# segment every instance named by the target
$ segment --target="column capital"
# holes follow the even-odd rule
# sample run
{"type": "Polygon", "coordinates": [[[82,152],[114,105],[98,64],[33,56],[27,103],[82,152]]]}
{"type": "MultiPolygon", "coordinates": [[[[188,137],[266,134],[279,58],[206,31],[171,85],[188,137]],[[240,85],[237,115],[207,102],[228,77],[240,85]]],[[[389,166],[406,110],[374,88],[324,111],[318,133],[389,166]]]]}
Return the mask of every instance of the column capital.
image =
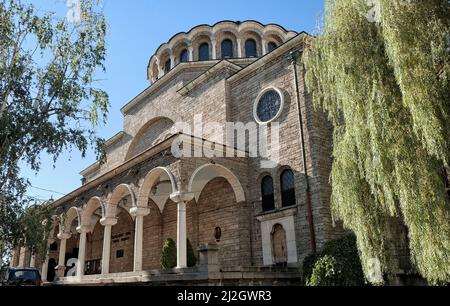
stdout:
{"type": "Polygon", "coordinates": [[[150,214],[150,208],[146,207],[134,207],[130,209],[130,213],[133,217],[142,216],[148,216],[146,215],[150,214]]]}
{"type": "Polygon", "coordinates": [[[90,227],[86,225],[83,225],[79,226],[76,228],[77,232],[81,234],[82,233],[88,233],[90,231],[90,227]]]}
{"type": "Polygon", "coordinates": [[[194,199],[194,193],[182,192],[178,191],[176,192],[171,194],[170,197],[171,200],[177,203],[184,202],[188,202],[194,199]]]}
{"type": "Polygon", "coordinates": [[[57,236],[58,239],[62,240],[66,240],[70,238],[71,237],[71,233],[59,233],[57,236]]]}
{"type": "Polygon", "coordinates": [[[104,226],[112,226],[116,225],[118,220],[116,219],[118,218],[107,217],[106,218],[102,218],[100,221],[100,224],[104,226]]]}

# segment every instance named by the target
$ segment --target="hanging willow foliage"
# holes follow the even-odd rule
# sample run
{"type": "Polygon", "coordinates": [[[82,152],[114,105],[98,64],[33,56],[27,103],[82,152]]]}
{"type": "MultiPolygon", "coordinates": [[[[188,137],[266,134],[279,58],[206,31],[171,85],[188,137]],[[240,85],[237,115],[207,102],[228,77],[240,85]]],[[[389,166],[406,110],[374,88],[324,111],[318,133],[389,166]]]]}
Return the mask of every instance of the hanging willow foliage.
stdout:
{"type": "Polygon", "coordinates": [[[331,206],[334,219],[343,221],[345,226],[355,232],[364,272],[368,275],[370,259],[376,258],[381,261],[382,272],[391,273],[393,268],[388,239],[388,217],[399,217],[408,228],[410,249],[413,262],[420,273],[432,283],[450,280],[450,207],[441,173],[443,166],[450,161],[450,5],[448,0],[417,0],[403,1],[379,0],[381,9],[378,23],[367,17],[371,7],[366,0],[336,0],[327,2],[325,23],[319,37],[307,39],[303,60],[306,72],[306,82],[316,107],[326,111],[334,125],[333,169],[331,174],[332,192],[331,206]]]}

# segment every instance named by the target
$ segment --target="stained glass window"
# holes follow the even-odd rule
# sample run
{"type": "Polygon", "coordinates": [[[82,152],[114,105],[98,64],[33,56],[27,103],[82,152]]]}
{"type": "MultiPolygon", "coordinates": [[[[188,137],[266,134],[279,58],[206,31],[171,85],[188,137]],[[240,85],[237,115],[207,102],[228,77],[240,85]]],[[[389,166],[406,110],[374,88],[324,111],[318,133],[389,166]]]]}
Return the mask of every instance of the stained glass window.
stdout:
{"type": "Polygon", "coordinates": [[[281,96],[274,90],[269,90],[262,96],[258,102],[257,108],[256,110],[256,114],[260,122],[267,122],[271,120],[276,117],[276,116],[280,110],[281,104],[281,96]]]}
{"type": "Polygon", "coordinates": [[[222,40],[221,47],[222,59],[231,58],[233,58],[234,57],[233,52],[233,44],[231,40],[227,39],[226,38],[223,42],[222,40]]]}
{"type": "Polygon", "coordinates": [[[245,43],[245,47],[246,57],[256,57],[257,55],[257,48],[255,40],[251,39],[248,39],[245,43]]]}
{"type": "Polygon", "coordinates": [[[180,63],[188,62],[189,58],[189,55],[188,50],[184,49],[180,54],[180,63]]]}
{"type": "Polygon", "coordinates": [[[199,46],[199,61],[205,61],[209,60],[209,47],[208,43],[204,43],[199,46]]]}
{"type": "Polygon", "coordinates": [[[266,176],[262,179],[261,183],[262,203],[262,207],[263,211],[270,211],[275,209],[274,199],[274,195],[273,180],[271,176],[266,176]]]}
{"type": "Polygon", "coordinates": [[[275,49],[277,48],[277,44],[273,42],[269,42],[268,47],[268,51],[271,52],[275,49]]]}
{"type": "Polygon", "coordinates": [[[287,170],[283,171],[280,177],[281,184],[282,206],[285,207],[289,206],[296,205],[295,190],[295,182],[294,173],[290,170],[287,170]]]}

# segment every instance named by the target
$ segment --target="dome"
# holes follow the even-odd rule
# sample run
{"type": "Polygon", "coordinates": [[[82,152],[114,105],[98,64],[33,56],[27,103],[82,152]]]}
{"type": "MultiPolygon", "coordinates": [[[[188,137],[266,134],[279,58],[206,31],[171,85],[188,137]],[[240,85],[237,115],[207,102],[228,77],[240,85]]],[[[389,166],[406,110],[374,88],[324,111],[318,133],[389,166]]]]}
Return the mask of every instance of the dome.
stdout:
{"type": "Polygon", "coordinates": [[[148,80],[153,83],[167,73],[174,67],[179,64],[185,62],[218,60],[222,59],[255,58],[261,57],[270,52],[288,40],[297,35],[297,33],[292,31],[288,31],[279,25],[273,24],[264,25],[255,21],[233,22],[235,21],[222,21],[212,26],[208,25],[200,25],[195,27],[189,31],[176,34],[167,42],[161,45],[150,59],[147,70],[148,76],[148,80]]]}

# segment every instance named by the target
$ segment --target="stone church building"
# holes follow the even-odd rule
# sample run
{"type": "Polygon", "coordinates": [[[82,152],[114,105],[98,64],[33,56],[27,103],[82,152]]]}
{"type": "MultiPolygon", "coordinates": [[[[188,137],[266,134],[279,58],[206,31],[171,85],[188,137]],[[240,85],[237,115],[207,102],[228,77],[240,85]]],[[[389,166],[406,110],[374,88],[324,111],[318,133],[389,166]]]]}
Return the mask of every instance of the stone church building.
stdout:
{"type": "Polygon", "coordinates": [[[149,86],[121,109],[124,119],[123,129],[106,142],[107,162],[97,162],[81,172],[82,186],[56,201],[58,216],[54,217],[47,259],[41,264],[23,248],[15,250],[12,259],[12,266],[40,266],[43,280],[59,284],[166,283],[200,284],[298,284],[301,280],[302,263],[305,257],[342,233],[342,229],[333,227],[329,205],[331,189],[329,183],[331,164],[332,128],[324,113],[314,111],[311,99],[306,93],[302,66],[295,60],[301,54],[304,38],[309,34],[289,31],[276,24],[265,25],[254,21],[237,22],[223,21],[212,26],[200,25],[185,33],[179,33],[161,45],[151,57],[146,69],[149,86]],[[173,269],[162,269],[160,261],[163,245],[169,238],[176,242],[177,264],[173,269]],[[270,152],[255,152],[251,137],[254,129],[269,142],[270,152]],[[217,124],[235,123],[233,131],[225,137],[217,129],[217,124]],[[187,249],[192,250],[197,260],[194,266],[188,266],[187,249]],[[174,148],[181,148],[194,154],[174,154],[174,148]],[[179,128],[180,122],[192,127],[191,133],[179,128]],[[216,154],[205,154],[205,145],[216,154]]]}

